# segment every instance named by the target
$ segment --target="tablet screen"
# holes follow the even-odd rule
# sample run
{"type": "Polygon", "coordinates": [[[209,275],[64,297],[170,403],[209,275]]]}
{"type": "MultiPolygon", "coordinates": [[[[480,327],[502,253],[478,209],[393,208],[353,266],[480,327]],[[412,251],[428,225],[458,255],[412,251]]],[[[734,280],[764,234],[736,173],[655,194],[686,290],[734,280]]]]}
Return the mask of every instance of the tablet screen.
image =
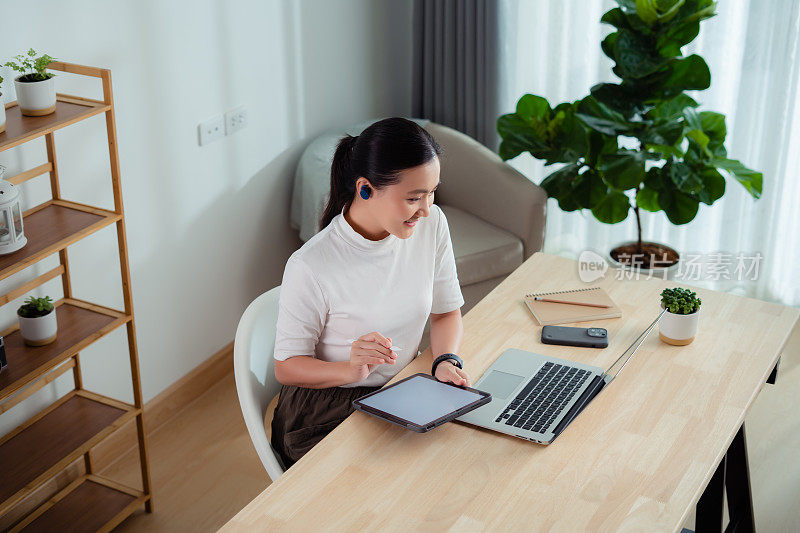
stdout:
{"type": "Polygon", "coordinates": [[[363,405],[383,411],[416,424],[423,426],[483,398],[480,394],[476,393],[420,376],[415,376],[358,401],[363,405]]]}

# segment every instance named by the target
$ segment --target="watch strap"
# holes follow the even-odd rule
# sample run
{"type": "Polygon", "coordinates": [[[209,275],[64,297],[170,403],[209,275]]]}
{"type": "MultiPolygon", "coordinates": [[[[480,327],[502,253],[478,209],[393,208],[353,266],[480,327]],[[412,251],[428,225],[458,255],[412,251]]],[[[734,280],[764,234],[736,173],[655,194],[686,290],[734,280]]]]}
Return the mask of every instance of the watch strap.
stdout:
{"type": "Polygon", "coordinates": [[[454,365],[463,370],[463,360],[455,354],[451,353],[446,353],[437,357],[434,361],[432,366],[431,375],[435,376],[435,371],[437,367],[441,362],[450,360],[454,365]]]}

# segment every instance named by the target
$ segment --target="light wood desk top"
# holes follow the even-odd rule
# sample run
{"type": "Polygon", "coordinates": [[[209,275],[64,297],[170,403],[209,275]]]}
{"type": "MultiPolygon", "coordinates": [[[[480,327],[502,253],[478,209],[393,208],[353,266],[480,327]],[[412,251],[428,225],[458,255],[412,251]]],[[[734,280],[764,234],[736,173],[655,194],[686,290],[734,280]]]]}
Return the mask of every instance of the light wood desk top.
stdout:
{"type": "MultiPolygon", "coordinates": [[[[617,379],[549,447],[461,423],[450,423],[424,434],[414,433],[357,411],[224,526],[223,530],[306,530],[323,527],[327,530],[549,530],[662,531],[679,529],[695,505],[773,367],[800,313],[798,309],[696,288],[703,301],[698,335],[692,344],[680,348],[660,342],[657,331],[652,332],[617,379]]],[[[661,288],[677,284],[661,280],[619,281],[610,268],[605,278],[591,284],[604,287],[623,311],[623,318],[594,321],[590,325],[608,328],[611,344],[604,350],[545,345],[540,342],[540,328],[522,302],[524,293],[588,286],[579,280],[576,261],[537,252],[464,316],[464,339],[461,354],[474,383],[503,350],[512,347],[606,367],[658,316],[661,288]]],[[[429,372],[432,354],[427,350],[391,381],[419,372],[429,372]]]]}

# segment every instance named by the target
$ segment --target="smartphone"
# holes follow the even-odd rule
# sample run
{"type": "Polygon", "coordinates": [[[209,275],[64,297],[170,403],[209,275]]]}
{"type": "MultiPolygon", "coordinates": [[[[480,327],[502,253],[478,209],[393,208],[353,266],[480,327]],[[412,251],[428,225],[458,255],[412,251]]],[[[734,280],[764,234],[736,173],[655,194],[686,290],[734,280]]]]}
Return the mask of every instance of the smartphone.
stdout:
{"type": "Polygon", "coordinates": [[[608,347],[609,339],[607,330],[603,328],[584,328],[545,325],[542,329],[541,336],[541,342],[546,344],[563,345],[583,347],[604,348],[608,347]]]}

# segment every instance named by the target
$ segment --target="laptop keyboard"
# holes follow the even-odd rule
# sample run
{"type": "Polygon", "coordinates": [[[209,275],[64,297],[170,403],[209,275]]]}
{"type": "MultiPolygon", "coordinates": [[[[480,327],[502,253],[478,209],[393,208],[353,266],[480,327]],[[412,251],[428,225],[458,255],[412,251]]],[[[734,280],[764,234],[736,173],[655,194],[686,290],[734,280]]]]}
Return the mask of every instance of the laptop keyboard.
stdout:
{"type": "Polygon", "coordinates": [[[494,421],[501,422],[514,427],[540,432],[546,429],[562,411],[575,393],[591,375],[588,371],[568,366],[547,362],[511,402],[507,405],[505,411],[494,421]]]}

